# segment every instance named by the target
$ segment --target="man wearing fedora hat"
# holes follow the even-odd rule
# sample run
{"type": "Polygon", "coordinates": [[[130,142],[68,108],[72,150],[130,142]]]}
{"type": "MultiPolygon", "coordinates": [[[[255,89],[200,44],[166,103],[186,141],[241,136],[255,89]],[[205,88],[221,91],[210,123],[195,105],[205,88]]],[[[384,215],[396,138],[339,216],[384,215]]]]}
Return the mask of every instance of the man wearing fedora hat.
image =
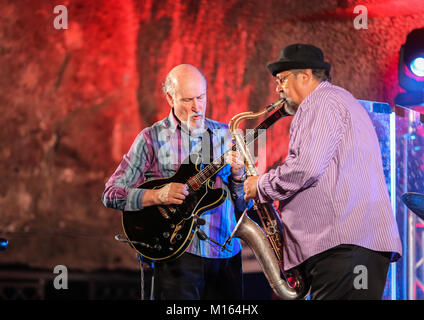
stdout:
{"type": "Polygon", "coordinates": [[[310,299],[381,299],[384,290],[389,264],[400,258],[402,251],[398,228],[394,218],[386,185],[378,140],[372,123],[366,111],[350,93],[330,82],[330,64],[325,61],[322,50],[310,44],[292,44],[282,50],[279,60],[268,65],[268,69],[277,81],[276,91],[297,111],[291,123],[288,156],[280,166],[256,177],[249,177],[244,183],[245,199],[259,198],[262,202],[279,201],[282,221],[284,228],[284,266],[286,270],[296,267],[303,269],[311,286],[310,299]]]}

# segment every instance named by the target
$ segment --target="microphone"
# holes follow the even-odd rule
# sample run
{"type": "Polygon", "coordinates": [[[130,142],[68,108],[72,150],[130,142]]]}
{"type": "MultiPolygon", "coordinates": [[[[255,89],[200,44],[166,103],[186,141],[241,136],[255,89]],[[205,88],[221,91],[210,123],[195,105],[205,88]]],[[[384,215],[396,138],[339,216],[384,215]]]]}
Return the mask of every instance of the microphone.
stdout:
{"type": "Polygon", "coordinates": [[[137,244],[147,248],[152,248],[159,251],[163,248],[158,244],[154,246],[150,246],[150,245],[143,242],[137,241],[130,241],[126,236],[121,234],[117,234],[114,238],[116,240],[123,243],[126,243],[131,246],[131,244],[137,244]]]}
{"type": "Polygon", "coordinates": [[[129,243],[129,241],[125,236],[121,234],[116,234],[118,235],[115,235],[114,239],[118,241],[123,242],[129,243]]]}
{"type": "Polygon", "coordinates": [[[214,240],[208,237],[204,231],[199,228],[198,228],[196,233],[200,240],[206,240],[210,241],[214,244],[221,248],[223,249],[221,250],[226,250],[230,252],[232,251],[230,250],[224,246],[223,246],[214,240]]]}
{"type": "Polygon", "coordinates": [[[197,234],[200,240],[207,240],[208,238],[208,237],[204,231],[200,229],[198,229],[197,232],[197,234]]]}
{"type": "Polygon", "coordinates": [[[198,226],[203,225],[207,224],[206,223],[206,221],[205,220],[201,218],[197,218],[196,221],[196,222],[198,226]]]}

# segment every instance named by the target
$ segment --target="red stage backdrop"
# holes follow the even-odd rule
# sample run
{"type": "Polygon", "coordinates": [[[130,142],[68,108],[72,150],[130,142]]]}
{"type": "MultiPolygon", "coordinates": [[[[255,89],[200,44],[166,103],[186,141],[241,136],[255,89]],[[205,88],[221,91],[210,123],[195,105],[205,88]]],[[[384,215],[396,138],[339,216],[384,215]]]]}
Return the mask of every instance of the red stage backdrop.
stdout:
{"type": "MultiPolygon", "coordinates": [[[[421,0],[399,1],[345,1],[225,0],[221,1],[145,0],[100,0],[96,1],[74,0],[0,0],[0,106],[2,113],[0,120],[1,143],[0,156],[0,237],[9,238],[10,248],[0,255],[0,264],[19,264],[50,269],[59,264],[82,270],[128,268],[138,268],[134,250],[112,239],[116,233],[122,233],[119,212],[104,208],[100,200],[106,179],[110,176],[140,130],[167,115],[170,110],[161,92],[161,85],[168,71],[177,64],[190,63],[202,69],[208,80],[208,117],[227,123],[235,114],[248,110],[257,111],[277,99],[274,80],[266,69],[266,64],[276,59],[282,47],[295,42],[311,43],[323,49],[327,59],[333,66],[333,82],[348,89],[359,99],[392,102],[399,91],[397,80],[397,62],[399,49],[412,29],[424,26],[424,4],[421,0]],[[368,29],[358,30],[354,28],[354,7],[364,5],[368,10],[368,29]],[[65,5],[68,15],[68,29],[54,29],[54,19],[59,15],[53,11],[57,5],[65,5]]],[[[266,167],[278,165],[286,157],[290,119],[282,119],[267,134],[266,167]]]]}

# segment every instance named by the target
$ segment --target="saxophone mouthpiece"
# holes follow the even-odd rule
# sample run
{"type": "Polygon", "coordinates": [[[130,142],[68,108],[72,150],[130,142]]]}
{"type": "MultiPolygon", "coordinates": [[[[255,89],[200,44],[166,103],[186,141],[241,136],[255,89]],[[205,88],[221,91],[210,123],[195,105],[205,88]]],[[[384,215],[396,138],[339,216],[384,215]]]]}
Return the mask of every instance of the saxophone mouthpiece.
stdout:
{"type": "Polygon", "coordinates": [[[283,98],[279,100],[274,102],[267,107],[267,112],[270,112],[280,107],[285,103],[286,99],[287,98],[283,98]]]}

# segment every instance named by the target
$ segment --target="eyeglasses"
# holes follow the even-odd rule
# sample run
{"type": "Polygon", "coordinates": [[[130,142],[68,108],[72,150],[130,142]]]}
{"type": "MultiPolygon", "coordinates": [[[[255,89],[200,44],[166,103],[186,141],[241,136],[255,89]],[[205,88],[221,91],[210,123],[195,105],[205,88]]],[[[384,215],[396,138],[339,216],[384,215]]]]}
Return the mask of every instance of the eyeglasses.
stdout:
{"type": "Polygon", "coordinates": [[[276,75],[276,80],[277,86],[285,87],[288,80],[288,77],[294,73],[289,72],[287,75],[281,78],[280,78],[277,76],[276,75]]]}

